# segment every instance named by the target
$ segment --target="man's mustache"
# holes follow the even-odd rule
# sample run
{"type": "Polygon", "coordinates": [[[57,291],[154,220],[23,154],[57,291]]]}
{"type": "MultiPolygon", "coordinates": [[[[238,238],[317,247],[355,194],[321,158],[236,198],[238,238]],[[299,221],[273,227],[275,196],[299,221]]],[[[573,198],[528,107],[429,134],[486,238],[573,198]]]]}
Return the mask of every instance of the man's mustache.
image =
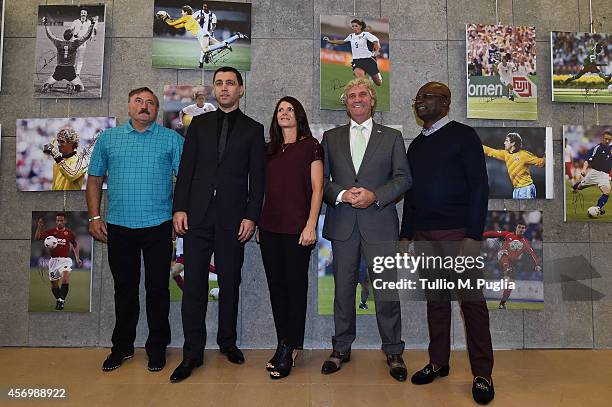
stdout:
{"type": "Polygon", "coordinates": [[[149,113],[148,109],[145,108],[139,111],[141,112],[138,113],[145,113],[150,114],[150,111],[149,113]]]}

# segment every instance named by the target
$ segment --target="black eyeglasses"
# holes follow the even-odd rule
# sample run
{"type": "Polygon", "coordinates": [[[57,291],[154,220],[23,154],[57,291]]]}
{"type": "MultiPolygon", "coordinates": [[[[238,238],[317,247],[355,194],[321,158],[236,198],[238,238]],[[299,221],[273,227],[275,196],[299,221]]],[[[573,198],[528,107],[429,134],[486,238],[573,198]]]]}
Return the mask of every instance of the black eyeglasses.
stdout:
{"type": "Polygon", "coordinates": [[[444,95],[438,94],[424,93],[426,94],[419,94],[411,101],[416,102],[417,100],[424,99],[431,99],[437,97],[448,98],[444,95]]]}

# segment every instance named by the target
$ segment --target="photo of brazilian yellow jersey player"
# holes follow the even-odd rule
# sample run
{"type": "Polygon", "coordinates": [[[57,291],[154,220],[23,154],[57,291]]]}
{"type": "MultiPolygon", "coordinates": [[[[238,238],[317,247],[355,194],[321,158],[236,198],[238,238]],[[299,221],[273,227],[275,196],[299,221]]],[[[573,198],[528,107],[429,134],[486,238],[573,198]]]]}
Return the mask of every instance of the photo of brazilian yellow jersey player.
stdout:
{"type": "Polygon", "coordinates": [[[559,102],[612,103],[612,34],[598,33],[566,32],[552,31],[551,36],[552,92],[552,101],[559,102]]]}
{"type": "Polygon", "coordinates": [[[215,70],[219,67],[229,65],[241,71],[250,70],[251,60],[251,3],[192,0],[155,0],[153,11],[152,67],[157,68],[196,69],[215,70]]]}
{"type": "Polygon", "coordinates": [[[535,27],[501,25],[467,24],[466,29],[467,102],[467,118],[525,120],[537,120],[536,37],[535,27]]]}
{"type": "Polygon", "coordinates": [[[105,29],[105,5],[55,5],[51,6],[41,5],[38,10],[38,18],[36,28],[36,49],[33,97],[38,98],[100,98],[102,94],[102,87],[105,29]]]}
{"type": "Polygon", "coordinates": [[[86,118],[49,118],[17,119],[16,124],[16,182],[19,191],[48,191],[85,190],[87,171],[92,151],[98,136],[101,132],[116,125],[116,119],[112,117],[90,117],[86,118]]]}
{"type": "Polygon", "coordinates": [[[554,197],[553,191],[554,165],[552,153],[552,128],[524,127],[482,127],[475,128],[482,142],[486,161],[489,184],[489,199],[517,199],[521,200],[540,199],[550,199],[554,197]]]}

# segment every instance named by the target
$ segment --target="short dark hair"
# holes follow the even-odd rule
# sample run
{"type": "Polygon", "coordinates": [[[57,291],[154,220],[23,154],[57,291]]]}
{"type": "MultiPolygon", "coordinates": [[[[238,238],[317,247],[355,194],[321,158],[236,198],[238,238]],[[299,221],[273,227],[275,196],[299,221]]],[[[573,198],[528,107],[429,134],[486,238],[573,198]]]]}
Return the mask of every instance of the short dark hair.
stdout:
{"type": "Polygon", "coordinates": [[[193,14],[193,9],[189,5],[185,5],[183,6],[182,7],[182,12],[183,10],[186,14],[191,15],[193,14]]]}
{"type": "Polygon", "coordinates": [[[216,76],[218,72],[231,72],[235,73],[239,85],[242,86],[243,84],[243,79],[241,74],[236,68],[229,66],[223,66],[221,67],[220,67],[214,72],[213,77],[213,83],[214,83],[216,76]]]}
{"type": "Polygon", "coordinates": [[[66,218],[67,217],[65,212],[57,212],[56,215],[56,217],[60,216],[64,218],[65,220],[66,218]]]}
{"type": "Polygon", "coordinates": [[[140,93],[147,92],[152,94],[156,103],[156,106],[159,107],[159,99],[151,89],[147,87],[142,87],[131,90],[128,95],[128,102],[130,101],[131,97],[135,95],[140,93]]]}

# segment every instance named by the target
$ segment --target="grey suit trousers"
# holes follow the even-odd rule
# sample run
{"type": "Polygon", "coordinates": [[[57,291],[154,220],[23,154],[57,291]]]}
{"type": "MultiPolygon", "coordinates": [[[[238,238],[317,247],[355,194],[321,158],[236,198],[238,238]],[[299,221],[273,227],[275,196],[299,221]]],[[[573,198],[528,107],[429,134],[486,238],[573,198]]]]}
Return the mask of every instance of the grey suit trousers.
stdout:
{"type": "MultiPolygon", "coordinates": [[[[370,281],[372,281],[372,271],[373,258],[376,254],[374,248],[363,239],[359,230],[358,222],[355,222],[354,230],[348,240],[343,241],[337,240],[332,240],[333,263],[335,291],[334,302],[334,312],[335,334],[332,339],[333,349],[343,353],[350,350],[352,344],[356,337],[356,288],[358,280],[360,262],[362,253],[370,273],[370,281]]],[[[399,301],[379,301],[374,290],[377,323],[382,342],[382,349],[388,355],[402,353],[405,345],[401,338],[401,310],[399,301]]]]}

